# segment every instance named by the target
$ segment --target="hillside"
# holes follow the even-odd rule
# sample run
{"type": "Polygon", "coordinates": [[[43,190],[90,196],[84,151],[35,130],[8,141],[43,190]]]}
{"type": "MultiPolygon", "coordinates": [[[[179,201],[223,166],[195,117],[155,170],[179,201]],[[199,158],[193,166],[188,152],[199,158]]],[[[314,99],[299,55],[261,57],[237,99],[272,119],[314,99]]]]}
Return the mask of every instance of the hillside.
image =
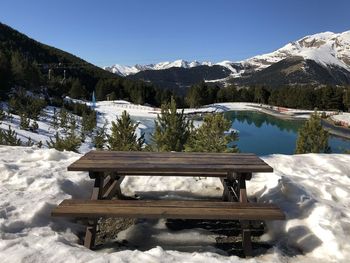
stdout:
{"type": "Polygon", "coordinates": [[[119,76],[104,70],[80,58],[62,50],[41,43],[19,32],[0,22],[0,99],[7,100],[10,92],[18,92],[20,90],[37,94],[37,95],[44,96],[46,100],[51,100],[62,101],[62,97],[68,96],[79,99],[91,99],[92,92],[95,91],[97,100],[105,100],[109,97],[116,99],[125,99],[129,101],[141,104],[146,103],[159,106],[162,102],[168,100],[172,94],[168,91],[156,88],[150,84],[139,80],[136,81],[119,76]]]}
{"type": "MultiPolygon", "coordinates": [[[[53,71],[51,75],[63,78],[63,70],[66,70],[66,76],[72,78],[78,78],[88,91],[92,91],[100,78],[107,78],[118,79],[119,77],[104,70],[78,57],[54,47],[49,46],[32,39],[4,24],[0,23],[0,51],[2,54],[7,56],[9,63],[13,58],[14,54],[19,54],[27,62],[38,68],[42,74],[41,78],[46,77],[50,68],[53,71]]],[[[16,78],[12,81],[16,82],[16,78]]]]}
{"type": "Polygon", "coordinates": [[[204,80],[221,79],[230,76],[231,72],[230,70],[224,67],[217,65],[211,66],[203,65],[189,68],[177,67],[173,67],[162,70],[149,70],[141,71],[135,74],[127,76],[129,79],[140,80],[150,82],[155,85],[159,87],[164,87],[169,89],[174,90],[179,94],[185,94],[187,89],[192,85],[204,80]]]}
{"type": "Polygon", "coordinates": [[[350,72],[344,68],[336,65],[331,65],[327,67],[324,66],[311,59],[305,59],[299,56],[292,56],[275,63],[268,67],[261,70],[256,71],[253,73],[244,74],[239,78],[234,79],[233,82],[239,85],[249,86],[250,85],[265,85],[275,87],[285,85],[342,85],[350,83],[350,72]]]}

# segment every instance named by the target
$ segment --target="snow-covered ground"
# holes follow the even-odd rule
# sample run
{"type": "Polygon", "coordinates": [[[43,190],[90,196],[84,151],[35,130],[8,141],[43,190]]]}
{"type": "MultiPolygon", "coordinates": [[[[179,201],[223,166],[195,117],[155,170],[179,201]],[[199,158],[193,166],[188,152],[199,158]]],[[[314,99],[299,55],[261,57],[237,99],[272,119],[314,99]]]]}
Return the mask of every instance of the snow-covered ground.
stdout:
{"type": "MultiPolygon", "coordinates": [[[[274,173],[256,173],[247,186],[249,196],[261,202],[272,202],[278,204],[287,216],[287,221],[272,221],[267,223],[268,231],[261,237],[262,241],[270,243],[272,248],[252,259],[244,259],[233,256],[225,256],[225,252],[214,247],[215,242],[214,235],[206,230],[196,229],[172,231],[165,227],[164,221],[140,221],[135,225],[118,234],[118,239],[128,239],[127,246],[121,247],[112,245],[96,251],[91,251],[78,244],[78,236],[84,231],[83,227],[67,219],[55,219],[50,217],[50,210],[64,199],[71,198],[88,198],[93,184],[85,172],[67,172],[66,167],[82,155],[70,152],[59,152],[53,149],[38,149],[34,147],[18,147],[0,146],[0,262],[161,262],[324,262],[348,262],[350,253],[350,155],[341,154],[277,155],[266,156],[262,158],[274,168],[274,173]]],[[[211,178],[128,177],[122,184],[123,194],[132,194],[136,192],[141,196],[148,191],[157,191],[164,198],[191,198],[195,196],[220,196],[222,189],[219,179],[211,178]]]]}
{"type": "Polygon", "coordinates": [[[332,116],[331,119],[335,121],[340,122],[344,125],[342,126],[346,126],[350,127],[350,113],[344,112],[343,113],[336,115],[332,116]]]}

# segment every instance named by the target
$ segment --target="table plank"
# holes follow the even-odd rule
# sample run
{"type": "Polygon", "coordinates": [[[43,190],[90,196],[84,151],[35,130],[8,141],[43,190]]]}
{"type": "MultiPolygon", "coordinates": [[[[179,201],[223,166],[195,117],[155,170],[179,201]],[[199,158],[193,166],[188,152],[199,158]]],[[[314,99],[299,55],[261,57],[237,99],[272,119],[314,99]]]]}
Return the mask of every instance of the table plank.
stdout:
{"type": "Polygon", "coordinates": [[[206,202],[196,201],[181,203],[174,205],[173,201],[162,200],[162,202],[156,201],[150,201],[147,203],[143,201],[122,202],[118,201],[117,202],[106,200],[99,200],[93,203],[86,201],[79,202],[79,200],[72,203],[63,203],[52,211],[52,216],[92,217],[90,218],[107,217],[115,217],[158,218],[170,218],[193,219],[222,219],[227,220],[231,219],[248,220],[282,220],[286,217],[279,208],[270,204],[244,204],[228,202],[206,202]]]}
{"type": "Polygon", "coordinates": [[[106,205],[124,207],[122,206],[137,207],[164,207],[162,206],[170,207],[189,207],[204,208],[208,207],[223,208],[227,208],[233,207],[245,209],[245,208],[256,209],[263,207],[267,209],[275,209],[277,205],[270,203],[249,203],[231,202],[213,201],[191,200],[164,200],[166,199],[158,200],[103,200],[101,203],[101,200],[72,199],[65,199],[59,204],[64,206],[77,205],[86,205],[97,206],[102,204],[106,205]]]}
{"type": "MultiPolygon", "coordinates": [[[[104,151],[91,151],[68,167],[68,171],[88,171],[105,172],[114,171],[122,173],[130,173],[134,172],[139,173],[145,172],[174,173],[197,173],[204,172],[209,175],[211,173],[244,172],[272,172],[273,170],[270,166],[254,154],[220,153],[196,153],[170,152],[126,152],[104,151]]],[[[221,175],[212,175],[216,177],[221,177],[221,175]]]]}
{"type": "Polygon", "coordinates": [[[234,156],[239,158],[240,157],[257,157],[255,154],[251,153],[224,153],[202,152],[153,152],[131,151],[104,151],[93,150],[84,155],[86,156],[84,157],[95,156],[111,156],[115,155],[119,157],[126,156],[138,156],[147,157],[145,156],[161,158],[162,157],[181,157],[185,156],[192,157],[190,156],[197,157],[209,156],[215,158],[230,157],[234,156]]]}
{"type": "Polygon", "coordinates": [[[133,165],[139,165],[143,164],[148,165],[148,164],[175,165],[183,164],[184,165],[266,165],[262,160],[251,160],[253,161],[247,160],[220,160],[200,158],[195,159],[191,158],[179,158],[175,159],[169,158],[157,160],[156,159],[148,158],[127,159],[123,158],[116,158],[114,159],[93,159],[89,160],[85,159],[79,161],[79,164],[86,165],[99,163],[97,164],[118,164],[118,165],[127,163],[133,165]]]}
{"type": "Polygon", "coordinates": [[[142,164],[113,164],[93,163],[95,164],[83,165],[77,165],[79,166],[72,165],[68,167],[68,171],[82,171],[105,172],[112,172],[114,171],[126,174],[130,172],[140,172],[138,173],[155,171],[162,172],[177,172],[175,173],[187,172],[186,174],[192,172],[196,173],[204,170],[209,173],[212,172],[216,173],[219,172],[226,172],[224,173],[233,172],[245,173],[252,172],[271,172],[274,170],[272,168],[264,165],[255,165],[251,166],[243,165],[185,165],[181,164],[175,165],[148,164],[150,165],[142,164]]]}

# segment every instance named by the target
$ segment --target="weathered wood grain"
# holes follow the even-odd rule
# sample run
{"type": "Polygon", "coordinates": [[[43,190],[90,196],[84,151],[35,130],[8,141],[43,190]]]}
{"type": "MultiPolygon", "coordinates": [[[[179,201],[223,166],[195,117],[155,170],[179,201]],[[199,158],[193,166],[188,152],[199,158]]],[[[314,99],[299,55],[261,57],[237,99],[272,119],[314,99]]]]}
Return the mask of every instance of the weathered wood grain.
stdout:
{"type": "Polygon", "coordinates": [[[205,173],[208,177],[212,172],[214,177],[222,177],[217,173],[228,173],[237,172],[241,173],[262,172],[273,172],[272,168],[257,156],[253,154],[223,153],[195,153],[173,152],[125,152],[103,151],[91,151],[75,162],[68,167],[68,171],[74,171],[115,172],[127,174],[134,173],[140,175],[153,172],[154,175],[166,173],[173,173],[179,176],[192,176],[191,173],[205,173]]]}
{"type": "Polygon", "coordinates": [[[97,200],[93,201],[87,200],[64,201],[56,208],[52,212],[52,216],[79,217],[95,218],[104,217],[163,218],[201,219],[234,220],[280,220],[284,219],[284,215],[277,206],[261,204],[248,204],[229,202],[213,202],[191,201],[185,201],[181,202],[164,200],[160,201],[143,201],[139,200],[135,201],[127,200],[97,200]]]}

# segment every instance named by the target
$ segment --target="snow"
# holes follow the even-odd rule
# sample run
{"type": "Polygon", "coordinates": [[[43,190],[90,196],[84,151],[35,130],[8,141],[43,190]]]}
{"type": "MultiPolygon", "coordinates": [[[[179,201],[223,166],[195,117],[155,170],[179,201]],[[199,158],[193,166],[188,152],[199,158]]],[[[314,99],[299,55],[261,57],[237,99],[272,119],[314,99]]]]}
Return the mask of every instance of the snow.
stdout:
{"type": "Polygon", "coordinates": [[[331,116],[331,119],[335,121],[340,122],[345,126],[346,126],[350,127],[350,113],[346,112],[344,112],[340,113],[341,114],[331,116]]]}
{"type": "Polygon", "coordinates": [[[333,65],[341,67],[347,70],[350,70],[350,64],[345,59],[350,59],[350,31],[345,31],[347,32],[339,33],[325,32],[307,36],[296,41],[289,43],[283,47],[273,52],[267,54],[256,56],[240,62],[240,63],[254,65],[259,70],[267,67],[272,64],[291,56],[300,56],[304,58],[313,60],[322,65],[326,66],[333,65]]]}
{"type": "MultiPolygon", "coordinates": [[[[262,241],[270,243],[272,248],[252,259],[244,259],[233,256],[226,256],[224,251],[214,247],[215,236],[206,230],[196,229],[173,231],[166,228],[163,220],[156,221],[143,220],[118,234],[117,241],[128,240],[128,245],[121,247],[106,246],[93,252],[78,244],[78,236],[85,230],[82,226],[67,219],[55,219],[50,217],[50,210],[64,199],[71,198],[88,198],[93,184],[85,172],[67,172],[66,167],[82,155],[70,152],[61,152],[51,149],[38,149],[34,147],[20,147],[0,146],[0,262],[159,262],[337,262],[346,262],[350,256],[350,243],[348,237],[350,233],[350,155],[339,154],[275,155],[262,158],[274,168],[274,173],[256,173],[247,186],[249,198],[255,198],[258,202],[277,203],[287,216],[287,221],[273,221],[267,222],[268,231],[261,237],[262,241]]],[[[143,196],[158,194],[161,198],[178,198],[183,199],[204,196],[219,197],[222,191],[220,181],[214,178],[127,177],[122,184],[123,194],[136,194],[143,196]]]]}
{"type": "Polygon", "coordinates": [[[223,62],[219,62],[215,64],[218,65],[228,68],[233,74],[236,73],[237,73],[237,71],[233,66],[232,68],[232,64],[235,62],[229,61],[221,61],[223,62]]]}
{"type": "MultiPolygon", "coordinates": [[[[137,131],[137,135],[140,136],[142,132],[149,132],[145,139],[149,138],[150,131],[153,130],[154,125],[154,121],[161,109],[140,105],[136,105],[124,100],[117,100],[115,101],[101,101],[96,103],[96,110],[98,114],[98,126],[101,127],[107,122],[107,133],[112,125],[112,121],[116,121],[117,118],[121,116],[122,112],[126,110],[134,121],[139,123],[137,131]]],[[[22,142],[27,142],[29,138],[36,144],[41,141],[46,148],[46,141],[48,141],[55,136],[56,132],[58,132],[62,135],[66,135],[64,129],[59,128],[55,129],[51,126],[54,107],[49,106],[44,109],[42,114],[37,122],[39,127],[38,132],[32,132],[28,130],[24,130],[20,128],[20,116],[12,114],[12,120],[6,119],[1,121],[0,128],[6,130],[9,126],[15,131],[22,142]]],[[[83,153],[92,149],[91,139],[88,137],[79,149],[79,152],[83,153]]],[[[70,100],[76,103],[81,103],[90,105],[92,103],[86,101],[71,99],[67,97],[65,100],[70,100]]],[[[81,129],[81,117],[73,115],[76,120],[77,128],[81,129]]],[[[56,108],[56,112],[60,112],[60,108],[56,108]]]]}
{"type": "Polygon", "coordinates": [[[168,61],[155,64],[127,66],[116,64],[112,66],[108,67],[104,67],[104,69],[111,72],[122,76],[126,76],[138,73],[138,72],[146,70],[161,70],[168,69],[174,67],[190,68],[195,67],[202,65],[212,66],[212,63],[206,61],[202,62],[194,61],[190,62],[185,60],[179,59],[181,60],[176,60],[172,62],[168,61]]]}
{"type": "MultiPolygon", "coordinates": [[[[50,125],[53,114],[54,107],[48,106],[50,107],[45,108],[42,115],[37,122],[39,127],[38,132],[33,132],[25,130],[20,129],[20,116],[12,114],[12,120],[5,119],[1,121],[0,128],[6,130],[10,126],[12,130],[16,132],[21,141],[26,142],[30,138],[34,143],[38,143],[40,140],[43,144],[55,135],[57,130],[50,125]]],[[[32,122],[34,120],[31,120],[31,124],[32,122]]]]}

